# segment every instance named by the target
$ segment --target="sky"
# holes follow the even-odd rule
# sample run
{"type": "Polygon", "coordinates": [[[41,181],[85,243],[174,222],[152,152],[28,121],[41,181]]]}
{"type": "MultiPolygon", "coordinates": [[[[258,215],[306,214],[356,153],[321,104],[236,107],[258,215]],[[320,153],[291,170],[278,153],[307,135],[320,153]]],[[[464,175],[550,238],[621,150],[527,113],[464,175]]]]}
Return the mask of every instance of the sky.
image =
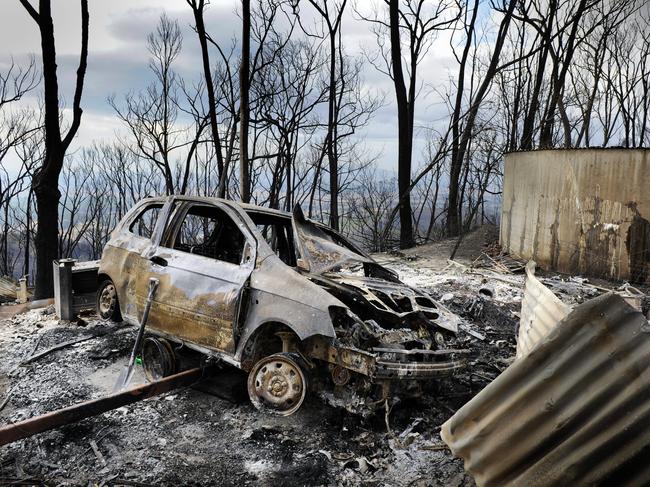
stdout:
{"type": "MultiPolygon", "coordinates": [[[[196,36],[192,30],[193,20],[191,11],[185,0],[89,0],[90,26],[88,66],[82,101],[84,111],[80,129],[71,149],[75,150],[94,141],[109,141],[126,132],[106,99],[113,94],[119,99],[128,92],[143,89],[151,81],[146,44],[146,37],[154,28],[163,11],[170,17],[178,20],[184,36],[182,53],[175,68],[187,79],[199,79],[201,75],[200,50],[196,36]]],[[[431,127],[445,118],[446,110],[431,93],[432,88],[447,89],[455,67],[448,37],[439,37],[418,68],[423,87],[417,104],[415,126],[423,129],[417,131],[414,152],[414,166],[422,163],[427,132],[423,127],[431,127]]],[[[366,61],[363,74],[365,88],[382,96],[385,104],[375,113],[370,124],[360,131],[369,152],[377,154],[380,168],[391,172],[396,169],[397,149],[397,131],[395,97],[391,80],[366,61]]],[[[80,44],[80,6],[76,0],[52,0],[61,99],[67,107],[71,105],[80,44]]],[[[17,0],[3,0],[0,9],[0,70],[4,70],[12,58],[23,64],[32,53],[40,61],[40,36],[35,23],[17,0]]],[[[228,46],[232,37],[239,38],[242,23],[236,13],[240,3],[236,0],[213,0],[206,10],[206,29],[212,37],[228,46]]],[[[360,12],[368,12],[374,0],[349,0],[347,14],[343,20],[343,44],[348,54],[361,56],[364,49],[373,49],[376,41],[367,23],[358,19],[349,2],[360,12]]],[[[300,13],[308,20],[314,13],[312,7],[302,0],[300,13]]],[[[41,92],[40,86],[25,102],[32,103],[41,92]]]]}

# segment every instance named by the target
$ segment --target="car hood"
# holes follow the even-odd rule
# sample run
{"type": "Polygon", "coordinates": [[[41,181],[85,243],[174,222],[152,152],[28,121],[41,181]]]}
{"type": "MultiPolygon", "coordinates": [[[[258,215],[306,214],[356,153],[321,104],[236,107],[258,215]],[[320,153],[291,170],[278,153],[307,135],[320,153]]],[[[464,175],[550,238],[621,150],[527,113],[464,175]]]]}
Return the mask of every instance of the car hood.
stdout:
{"type": "Polygon", "coordinates": [[[366,277],[336,272],[326,272],[319,275],[311,274],[311,280],[327,290],[350,308],[362,320],[372,320],[383,328],[395,329],[402,328],[413,328],[416,323],[430,325],[429,328],[439,328],[456,334],[461,320],[458,316],[423,291],[400,282],[394,282],[372,277],[366,277]]]}
{"type": "Polygon", "coordinates": [[[338,267],[353,263],[375,263],[371,258],[338,243],[322,228],[310,220],[306,219],[299,205],[294,208],[292,220],[295,244],[299,259],[299,267],[312,273],[319,274],[338,267]]]}

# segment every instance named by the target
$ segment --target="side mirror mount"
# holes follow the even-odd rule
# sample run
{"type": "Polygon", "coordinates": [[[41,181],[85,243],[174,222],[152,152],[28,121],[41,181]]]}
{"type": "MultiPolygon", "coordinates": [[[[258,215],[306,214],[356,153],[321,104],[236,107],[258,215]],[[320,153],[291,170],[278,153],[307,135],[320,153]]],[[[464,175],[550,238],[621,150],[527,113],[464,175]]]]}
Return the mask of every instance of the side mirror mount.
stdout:
{"type": "Polygon", "coordinates": [[[253,249],[250,243],[246,242],[243,253],[243,262],[244,264],[248,264],[252,263],[253,259],[253,249]]]}

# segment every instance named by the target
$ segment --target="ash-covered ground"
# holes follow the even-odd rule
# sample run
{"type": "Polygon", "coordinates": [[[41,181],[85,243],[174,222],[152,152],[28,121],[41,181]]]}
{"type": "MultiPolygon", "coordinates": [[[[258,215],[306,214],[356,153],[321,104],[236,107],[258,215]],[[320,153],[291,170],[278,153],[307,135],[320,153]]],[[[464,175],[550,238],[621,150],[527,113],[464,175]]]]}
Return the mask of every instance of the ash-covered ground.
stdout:
{"type": "MultiPolygon", "coordinates": [[[[378,260],[397,271],[404,282],[424,288],[464,319],[458,345],[476,350],[477,355],[468,368],[458,376],[438,384],[436,393],[414,400],[404,400],[395,405],[387,417],[383,412],[365,419],[328,405],[314,395],[294,416],[282,418],[258,412],[247,400],[231,401],[189,387],[137,403],[0,448],[0,484],[20,481],[22,485],[312,485],[377,485],[464,486],[475,485],[471,477],[464,473],[462,461],[454,458],[439,437],[440,425],[507,367],[515,353],[515,337],[524,279],[522,274],[499,274],[489,270],[473,270],[447,264],[450,242],[419,248],[401,255],[379,255],[378,260]],[[488,287],[493,297],[479,297],[479,289],[488,287]]],[[[57,321],[51,309],[31,311],[0,323],[0,405],[9,398],[0,414],[0,424],[15,422],[88,399],[110,393],[132,347],[136,328],[88,319],[84,325],[57,321]],[[19,364],[27,358],[58,343],[90,335],[94,338],[55,352],[24,366],[19,364]]],[[[460,261],[466,263],[494,237],[491,231],[476,233],[462,249],[460,261]]],[[[580,301],[589,290],[573,292],[576,286],[571,284],[566,299],[580,301]]],[[[139,370],[132,384],[144,381],[139,370]]],[[[224,369],[221,374],[232,376],[236,371],[224,369]]]]}

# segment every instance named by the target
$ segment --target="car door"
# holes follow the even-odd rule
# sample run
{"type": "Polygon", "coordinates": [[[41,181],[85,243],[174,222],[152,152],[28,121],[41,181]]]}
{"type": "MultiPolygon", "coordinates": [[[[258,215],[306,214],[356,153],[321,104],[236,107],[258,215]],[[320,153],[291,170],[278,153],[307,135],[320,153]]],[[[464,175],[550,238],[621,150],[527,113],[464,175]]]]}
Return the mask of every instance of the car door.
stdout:
{"type": "Polygon", "coordinates": [[[123,317],[134,324],[141,318],[148,285],[147,279],[150,272],[151,263],[147,256],[157,245],[161,237],[172,206],[172,199],[162,200],[144,201],[134,208],[131,215],[126,216],[123,226],[110,241],[104,251],[103,262],[110,262],[104,266],[113,270],[110,274],[117,288],[123,317]]]}
{"type": "MultiPolygon", "coordinates": [[[[146,255],[149,267],[147,277],[159,278],[159,285],[150,314],[148,327],[175,338],[194,343],[199,346],[232,354],[235,349],[235,325],[242,293],[254,267],[256,247],[256,241],[237,213],[225,204],[177,199],[174,204],[173,215],[161,237],[159,245],[151,248],[146,255]]],[[[141,289],[143,297],[146,289],[141,289]]]]}

